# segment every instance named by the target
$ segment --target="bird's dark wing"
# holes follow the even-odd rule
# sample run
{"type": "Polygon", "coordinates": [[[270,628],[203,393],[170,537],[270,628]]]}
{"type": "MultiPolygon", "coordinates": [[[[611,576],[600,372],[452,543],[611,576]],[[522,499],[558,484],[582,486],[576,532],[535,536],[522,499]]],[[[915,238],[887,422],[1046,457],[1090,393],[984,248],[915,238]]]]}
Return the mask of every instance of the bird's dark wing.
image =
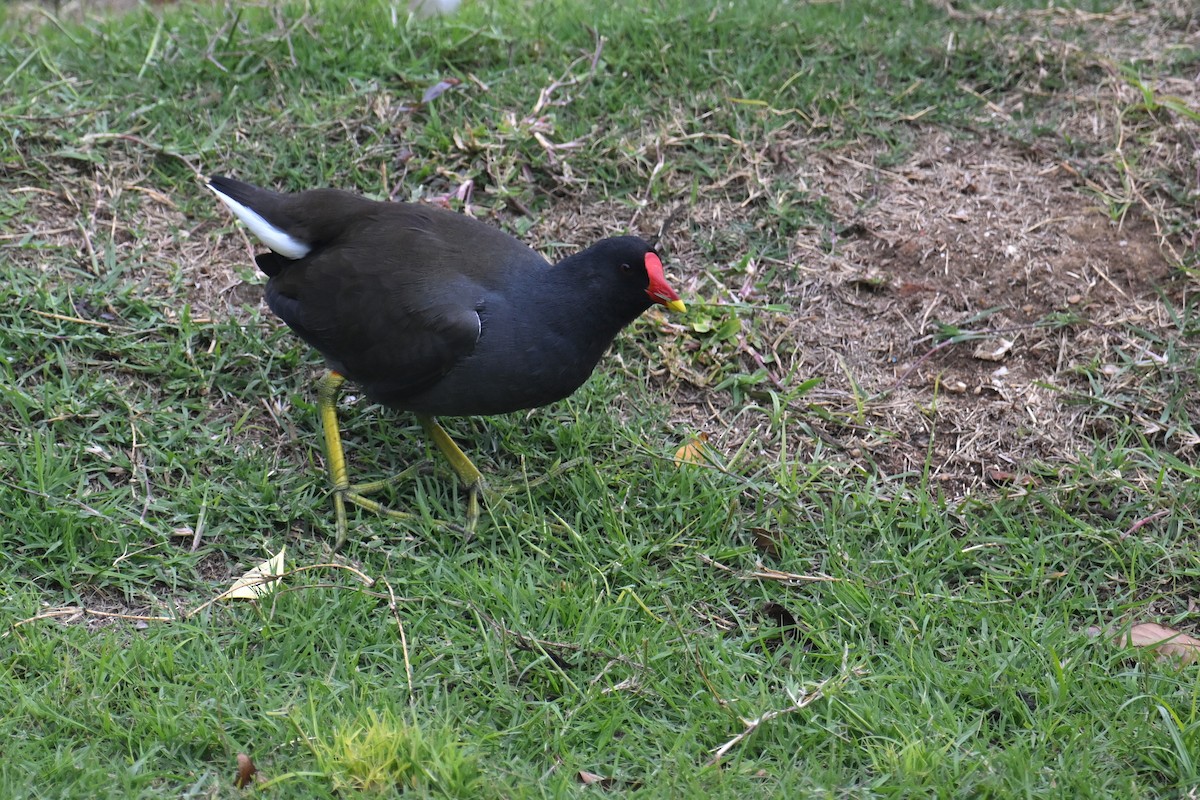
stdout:
{"type": "Polygon", "coordinates": [[[360,384],[372,399],[403,408],[405,398],[427,390],[473,351],[481,333],[480,313],[484,296],[516,271],[548,267],[541,257],[502,232],[461,215],[404,204],[377,205],[371,213],[357,218],[335,237],[319,243],[307,257],[283,263],[267,285],[267,304],[298,334],[324,355],[333,368],[360,384]]]}

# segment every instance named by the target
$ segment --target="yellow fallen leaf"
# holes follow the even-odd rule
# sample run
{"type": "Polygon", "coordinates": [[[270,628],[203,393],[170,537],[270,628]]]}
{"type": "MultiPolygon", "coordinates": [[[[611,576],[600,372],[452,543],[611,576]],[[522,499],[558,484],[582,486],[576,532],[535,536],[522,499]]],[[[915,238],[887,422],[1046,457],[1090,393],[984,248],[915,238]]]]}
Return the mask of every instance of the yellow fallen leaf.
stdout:
{"type": "Polygon", "coordinates": [[[284,563],[286,547],[282,547],[278,553],[247,572],[235,581],[228,591],[221,595],[221,599],[258,599],[275,591],[279,584],[278,580],[285,570],[284,563]]]}
{"type": "Polygon", "coordinates": [[[1126,646],[1153,648],[1159,657],[1176,658],[1183,664],[1190,664],[1200,660],[1200,640],[1170,628],[1154,623],[1140,623],[1132,626],[1127,634],[1122,633],[1117,639],[1117,643],[1126,646]]]}
{"type": "Polygon", "coordinates": [[[677,469],[686,464],[695,464],[708,463],[709,459],[705,443],[709,438],[706,433],[701,433],[693,441],[683,445],[675,452],[674,463],[677,469]]]}

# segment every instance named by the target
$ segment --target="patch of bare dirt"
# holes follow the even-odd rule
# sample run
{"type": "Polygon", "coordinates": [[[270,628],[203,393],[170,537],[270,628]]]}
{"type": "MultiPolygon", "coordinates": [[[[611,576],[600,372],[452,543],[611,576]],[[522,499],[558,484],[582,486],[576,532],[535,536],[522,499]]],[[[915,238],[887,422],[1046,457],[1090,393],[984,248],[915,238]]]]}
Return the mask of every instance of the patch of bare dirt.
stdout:
{"type": "MultiPolygon", "coordinates": [[[[1033,65],[1022,84],[1004,96],[988,97],[981,119],[963,121],[972,134],[920,128],[917,146],[903,163],[883,168],[879,147],[867,144],[830,152],[799,124],[775,133],[769,142],[734,142],[740,158],[691,211],[689,229],[672,238],[690,297],[714,298],[745,319],[744,334],[723,344],[676,323],[679,340],[661,348],[675,379],[676,422],[708,432],[711,447],[739,456],[808,460],[820,452],[847,467],[892,475],[928,473],[953,498],[1001,484],[1021,485],[1029,473],[1075,460],[1115,418],[1131,422],[1167,451],[1193,463],[1200,453],[1194,420],[1200,417],[1200,395],[1188,346],[1170,352],[1188,337],[1175,314],[1200,288],[1179,266],[1195,262],[1200,241],[1200,80],[1158,74],[1158,64],[1200,48],[1200,10],[1179,2],[1094,14],[1056,9],[1025,12],[1021,20],[1041,23],[1041,32],[1008,42],[1014,64],[1033,65]],[[832,211],[829,228],[800,231],[782,260],[747,253],[730,231],[759,229],[771,220],[770,208],[821,197],[832,211]],[[816,376],[822,385],[792,402],[790,417],[805,434],[784,439],[769,421],[772,404],[759,394],[739,403],[711,389],[731,358],[748,374],[766,365],[779,395],[816,376]],[[1023,140],[1009,132],[1023,125],[1057,132],[1057,136],[1023,140]],[[1118,58],[1143,63],[1144,73],[1130,76],[1113,65],[1118,58]],[[746,312],[746,306],[786,303],[788,312],[746,312]],[[729,260],[712,265],[705,251],[727,252],[729,260]],[[1095,82],[1077,80],[1080,71],[1103,75],[1095,82]],[[1067,88],[1046,88],[1068,74],[1067,88]]],[[[970,12],[947,6],[955,16],[973,14],[989,24],[1013,22],[1014,11],[970,12]]],[[[672,136],[659,134],[642,149],[670,153],[672,136]]]]}
{"type": "Polygon", "coordinates": [[[809,253],[824,265],[819,313],[825,328],[797,351],[804,375],[810,362],[835,385],[853,380],[858,392],[881,399],[868,403],[878,427],[892,434],[865,447],[888,472],[921,471],[928,459],[931,474],[945,484],[967,488],[995,473],[1027,468],[1029,462],[1067,457],[1090,441],[1080,416],[1093,411],[1064,395],[1074,369],[1114,359],[1097,333],[1149,322],[1161,302],[1157,291],[1171,274],[1152,227],[1134,218],[1117,225],[1053,162],[1036,161],[1000,142],[952,143],[945,134],[933,133],[906,164],[882,174],[839,159],[835,182],[824,189],[853,202],[870,192],[873,201],[867,209],[844,208],[857,235],[831,252],[809,253]],[[981,338],[939,348],[931,335],[939,322],[981,333],[981,338]],[[822,342],[841,342],[842,378],[827,366],[836,358],[822,342]],[[1080,321],[1060,328],[1038,325],[1056,315],[1071,315],[1080,321]]]}
{"type": "MultiPolygon", "coordinates": [[[[1129,381],[1157,377],[1165,355],[1126,332],[1140,328],[1168,332],[1174,327],[1168,307],[1197,288],[1177,280],[1157,227],[1138,210],[1115,220],[1063,162],[1002,141],[955,141],[945,132],[929,131],[915,153],[901,166],[879,170],[870,152],[823,154],[809,160],[802,178],[812,191],[831,199],[841,238],[807,230],[794,240],[792,261],[801,269],[769,300],[790,302],[793,312],[762,319],[773,374],[824,378],[822,389],[804,399],[846,421],[845,429],[825,428],[853,459],[872,462],[887,474],[925,471],[955,495],[1038,463],[1069,460],[1093,441],[1098,408],[1078,402],[1075,390],[1120,396],[1129,381]],[[938,345],[941,325],[980,334],[961,342],[938,345]]],[[[694,413],[695,423],[734,450],[748,434],[729,410],[694,413]]],[[[1194,450],[1198,443],[1185,435],[1167,443],[1170,450],[1194,450]]],[[[805,458],[818,441],[797,441],[795,458],[805,458]]],[[[1150,418],[1152,409],[1129,408],[1124,414],[1150,418]]],[[[760,429],[754,432],[767,447],[773,439],[760,429]]]]}
{"type": "Polygon", "coordinates": [[[1048,57],[1045,62],[1062,61],[1073,55],[1090,58],[1098,56],[1116,61],[1153,63],[1187,50],[1187,37],[1200,31],[1200,15],[1192,0],[1157,0],[1153,2],[1125,2],[1108,11],[1096,12],[1050,4],[1041,10],[1005,7],[981,9],[968,2],[949,0],[932,0],[933,4],[942,8],[951,18],[979,23],[998,31],[1011,30],[1019,26],[1026,29],[1010,43],[1016,46],[1029,46],[1043,50],[1048,57]]]}

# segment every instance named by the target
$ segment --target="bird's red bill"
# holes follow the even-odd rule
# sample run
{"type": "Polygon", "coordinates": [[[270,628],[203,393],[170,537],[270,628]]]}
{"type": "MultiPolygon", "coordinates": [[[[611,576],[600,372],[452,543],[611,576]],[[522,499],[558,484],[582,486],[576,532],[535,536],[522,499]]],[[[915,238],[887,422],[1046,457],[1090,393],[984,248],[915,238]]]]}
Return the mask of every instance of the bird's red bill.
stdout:
{"type": "Polygon", "coordinates": [[[667,282],[663,266],[658,256],[652,252],[648,252],[645,257],[645,266],[649,279],[647,293],[655,302],[671,308],[682,307],[682,303],[678,295],[667,282]]]}

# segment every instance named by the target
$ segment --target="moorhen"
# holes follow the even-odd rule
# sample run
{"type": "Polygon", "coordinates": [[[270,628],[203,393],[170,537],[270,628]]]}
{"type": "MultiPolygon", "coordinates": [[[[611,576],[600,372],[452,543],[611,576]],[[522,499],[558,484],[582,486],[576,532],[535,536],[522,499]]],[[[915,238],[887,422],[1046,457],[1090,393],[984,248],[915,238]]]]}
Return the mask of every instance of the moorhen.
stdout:
{"type": "Polygon", "coordinates": [[[433,417],[505,413],[545,405],[569,396],[584,383],[618,332],[655,303],[683,312],[686,306],[667,282],[658,254],[639,237],[608,238],[554,265],[508,234],[465,215],[424,205],[375,201],[347,192],[325,188],[284,195],[226,177],[212,176],[207,185],[270,251],[255,256],[267,277],[266,303],[292,330],[324,356],[329,369],[318,384],[318,399],[336,513],[338,549],[347,537],[345,502],[394,517],[408,517],[364,496],[394,482],[396,478],[362,484],[350,484],[336,416],[336,396],[345,378],[354,381],[377,403],[414,412],[428,436],[447,459],[468,490],[467,530],[473,530],[478,519],[483,476],[433,417]]]}

